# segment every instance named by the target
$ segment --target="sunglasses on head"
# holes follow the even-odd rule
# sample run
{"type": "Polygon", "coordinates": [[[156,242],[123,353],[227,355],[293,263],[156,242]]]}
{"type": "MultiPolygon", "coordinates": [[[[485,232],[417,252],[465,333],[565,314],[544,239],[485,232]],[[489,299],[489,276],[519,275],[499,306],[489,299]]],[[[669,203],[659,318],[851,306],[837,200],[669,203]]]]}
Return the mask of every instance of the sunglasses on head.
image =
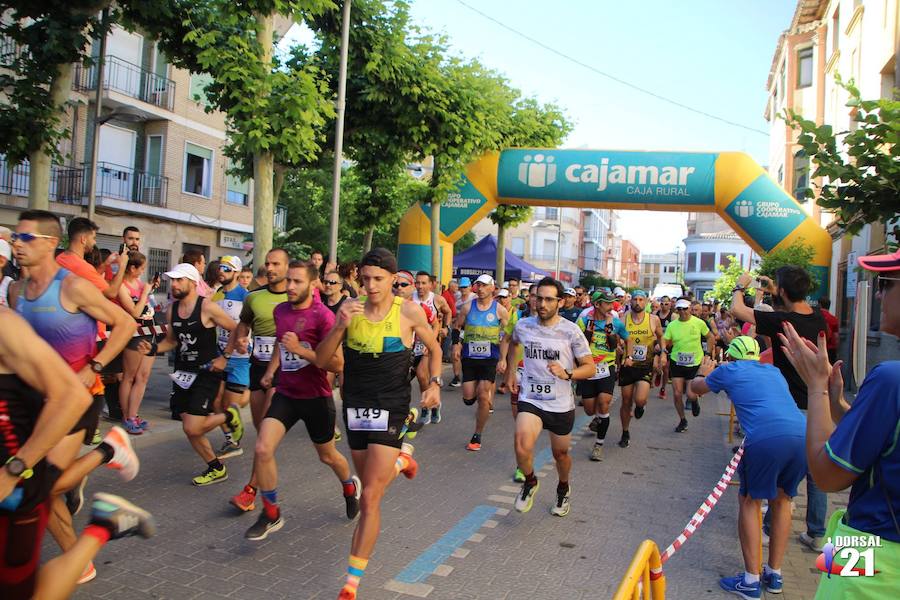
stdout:
{"type": "Polygon", "coordinates": [[[393,284],[393,289],[404,288],[408,287],[413,284],[405,282],[397,282],[393,284]]]}
{"type": "Polygon", "coordinates": [[[338,285],[340,282],[336,280],[326,280],[323,282],[327,285],[338,285]]]}
{"type": "Polygon", "coordinates": [[[887,289],[892,286],[894,282],[900,281],[900,278],[894,277],[890,277],[879,275],[877,278],[877,289],[879,293],[883,293],[887,289]]]}
{"type": "Polygon", "coordinates": [[[37,239],[51,239],[55,237],[50,235],[27,233],[22,233],[12,232],[10,238],[12,242],[20,241],[24,243],[29,243],[37,239]]]}
{"type": "Polygon", "coordinates": [[[221,265],[220,264],[219,269],[224,272],[227,273],[234,272],[232,271],[236,270],[229,266],[225,265],[221,265]]]}

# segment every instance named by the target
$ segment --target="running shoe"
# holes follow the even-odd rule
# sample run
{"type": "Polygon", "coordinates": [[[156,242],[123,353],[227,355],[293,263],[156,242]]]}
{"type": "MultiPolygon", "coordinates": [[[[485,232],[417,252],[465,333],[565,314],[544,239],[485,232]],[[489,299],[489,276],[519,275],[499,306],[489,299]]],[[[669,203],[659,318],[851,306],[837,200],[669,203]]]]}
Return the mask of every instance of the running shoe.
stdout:
{"type": "Polygon", "coordinates": [[[811,536],[806,532],[801,532],[798,536],[798,541],[809,549],[815,552],[822,552],[823,546],[822,539],[821,537],[811,536]]]}
{"type": "Polygon", "coordinates": [[[595,416],[589,424],[588,428],[592,432],[596,433],[598,430],[600,421],[599,417],[595,416]]]}
{"type": "Polygon", "coordinates": [[[141,428],[141,429],[145,431],[149,429],[149,422],[146,420],[137,415],[136,415],[133,421],[138,424],[141,428]]]}
{"type": "Polygon", "coordinates": [[[84,503],[84,490],[86,486],[87,476],[85,476],[76,487],[66,492],[65,493],[65,501],[68,510],[72,516],[77,515],[83,507],[84,503]]]}
{"type": "Polygon", "coordinates": [[[530,511],[533,505],[534,497],[540,486],[539,481],[536,481],[533,487],[524,481],[521,492],[517,496],[515,502],[515,509],[519,512],[524,513],[530,511]]]}
{"type": "Polygon", "coordinates": [[[421,419],[421,423],[422,425],[426,425],[430,423],[431,419],[430,410],[426,408],[422,410],[421,419]]]}
{"type": "Polygon", "coordinates": [[[102,442],[102,436],[98,427],[94,431],[91,443],[86,445],[95,446],[102,442]]]}
{"type": "Polygon", "coordinates": [[[338,600],[357,600],[357,594],[351,590],[346,588],[342,588],[338,596],[338,600]]]}
{"type": "Polygon", "coordinates": [[[452,387],[457,388],[461,386],[461,382],[459,378],[460,377],[455,376],[449,384],[452,387]]]}
{"type": "Polygon", "coordinates": [[[593,461],[598,462],[603,460],[603,445],[595,443],[590,456],[590,460],[593,461]]]}
{"type": "Polygon", "coordinates": [[[431,410],[431,424],[439,424],[442,419],[441,413],[441,409],[440,405],[439,405],[431,410]]]}
{"type": "Polygon", "coordinates": [[[241,492],[231,498],[228,502],[234,507],[243,512],[249,512],[255,509],[256,490],[249,485],[245,485],[241,492]]]}
{"type": "Polygon", "coordinates": [[[284,524],[284,520],[280,514],[275,519],[271,519],[266,515],[266,511],[263,510],[255,524],[248,529],[245,533],[245,538],[249,540],[257,541],[265,539],[271,533],[280,530],[284,524]]]}
{"type": "Polygon", "coordinates": [[[401,450],[400,455],[406,458],[408,462],[407,466],[400,472],[408,479],[412,479],[416,476],[418,468],[418,464],[412,457],[414,447],[408,443],[403,443],[401,446],[401,450]]]}
{"type": "Polygon", "coordinates": [[[571,485],[564,495],[557,493],[557,503],[550,509],[551,514],[561,517],[567,516],[570,510],[570,505],[571,485]]]}
{"type": "Polygon", "coordinates": [[[229,458],[240,456],[242,455],[244,451],[240,444],[236,444],[230,440],[226,440],[221,447],[216,453],[216,458],[223,460],[229,458]]]}
{"type": "Polygon", "coordinates": [[[192,479],[193,484],[197,486],[204,486],[225,481],[228,477],[227,470],[224,465],[221,469],[216,469],[212,467],[208,467],[202,474],[192,479]]]}
{"type": "Polygon", "coordinates": [[[627,430],[622,432],[621,440],[617,443],[620,448],[628,448],[630,441],[630,434],[627,430]]]}
{"type": "Polygon", "coordinates": [[[681,419],[678,425],[676,426],[675,431],[676,432],[680,433],[685,432],[688,428],[688,423],[686,419],[681,419]]]}
{"type": "Polygon", "coordinates": [[[774,572],[764,572],[761,579],[762,584],[768,593],[777,594],[783,593],[783,579],[782,575],[774,572]]]}
{"type": "Polygon", "coordinates": [[[700,401],[698,397],[697,399],[693,400],[691,408],[692,416],[694,417],[698,417],[700,413],[700,401]]]}
{"type": "Polygon", "coordinates": [[[662,376],[661,372],[656,372],[654,379],[653,386],[654,387],[660,387],[662,380],[662,376]]]}
{"type": "Polygon", "coordinates": [[[666,399],[666,389],[663,385],[660,389],[658,396],[659,399],[666,399]]]}
{"type": "Polygon", "coordinates": [[[481,438],[478,434],[474,434],[471,439],[469,443],[466,445],[466,449],[470,451],[481,451],[481,438]]]}
{"type": "Polygon", "coordinates": [[[361,496],[362,486],[361,482],[358,476],[354,475],[351,478],[354,484],[354,493],[349,495],[344,495],[346,506],[346,512],[348,519],[352,520],[359,514],[359,501],[361,496]]]}
{"type": "Polygon", "coordinates": [[[724,590],[734,594],[746,600],[755,600],[761,598],[761,590],[760,581],[753,584],[746,584],[744,581],[744,574],[740,573],[735,576],[720,578],[719,583],[720,587],[724,590]]]}
{"type": "Polygon", "coordinates": [[[411,407],[405,420],[398,438],[402,440],[404,438],[411,440],[415,438],[419,430],[423,427],[425,423],[424,421],[420,422],[418,418],[419,413],[417,407],[411,407]]]}
{"type": "Polygon", "coordinates": [[[91,560],[85,568],[76,583],[79,585],[89,582],[96,578],[97,572],[94,565],[91,560]]]}
{"type": "Polygon", "coordinates": [[[140,462],[132,446],[130,438],[120,427],[114,426],[102,440],[113,448],[114,452],[112,459],[106,465],[107,468],[118,471],[119,477],[124,481],[130,481],[135,478],[139,471],[140,466],[140,462]]]}
{"type": "Polygon", "coordinates": [[[128,536],[136,535],[146,538],[152,537],[156,532],[156,526],[152,515],[148,512],[118,496],[105,493],[96,493],[93,498],[90,524],[99,525],[107,529],[111,535],[111,539],[116,539],[128,536]]]}
{"type": "Polygon", "coordinates": [[[645,407],[635,405],[634,412],[634,418],[640,420],[643,416],[645,411],[645,407]]]}
{"type": "Polygon", "coordinates": [[[142,435],[143,431],[139,424],[130,419],[126,419],[122,421],[122,427],[128,434],[133,435],[142,435]]]}
{"type": "Polygon", "coordinates": [[[517,483],[524,483],[525,479],[525,475],[521,469],[517,467],[514,472],[513,481],[517,483]]]}
{"type": "Polygon", "coordinates": [[[342,433],[338,427],[335,427],[334,437],[334,441],[339,443],[342,439],[342,433]]]}
{"type": "Polygon", "coordinates": [[[235,444],[239,444],[244,434],[244,429],[239,410],[233,406],[228,408],[227,412],[231,413],[232,417],[232,422],[233,424],[231,428],[232,440],[235,444]]]}

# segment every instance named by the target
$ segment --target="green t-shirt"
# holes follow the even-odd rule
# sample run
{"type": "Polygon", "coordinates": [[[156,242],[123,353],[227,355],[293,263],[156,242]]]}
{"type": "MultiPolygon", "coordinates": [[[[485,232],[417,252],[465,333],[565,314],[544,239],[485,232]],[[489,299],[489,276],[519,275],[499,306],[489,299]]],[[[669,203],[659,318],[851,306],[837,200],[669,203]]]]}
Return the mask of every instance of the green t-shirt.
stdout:
{"type": "Polygon", "coordinates": [[[273,313],[275,307],[279,304],[287,301],[287,292],[271,292],[267,286],[250,292],[245,298],[240,317],[241,322],[250,324],[253,336],[276,336],[276,331],[273,313]]]}
{"type": "Polygon", "coordinates": [[[670,358],[676,365],[690,367],[697,366],[701,363],[703,355],[702,341],[709,332],[707,324],[697,317],[691,316],[689,320],[683,321],[676,319],[671,321],[665,329],[664,340],[671,340],[673,344],[670,354],[670,358]]]}

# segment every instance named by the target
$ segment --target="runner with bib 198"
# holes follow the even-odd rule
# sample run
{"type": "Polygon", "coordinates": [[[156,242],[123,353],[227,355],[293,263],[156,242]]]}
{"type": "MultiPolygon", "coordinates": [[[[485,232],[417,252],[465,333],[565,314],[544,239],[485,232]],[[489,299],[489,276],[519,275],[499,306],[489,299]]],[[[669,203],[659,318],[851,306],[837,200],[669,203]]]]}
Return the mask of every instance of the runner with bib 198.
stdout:
{"type": "Polygon", "coordinates": [[[564,287],[558,282],[548,277],[540,281],[537,292],[537,315],[519,320],[513,330],[509,351],[514,357],[520,344],[524,347],[524,367],[520,383],[514,369],[507,372],[506,381],[512,393],[518,395],[516,420],[515,447],[518,468],[524,475],[522,490],[516,497],[515,508],[521,512],[529,511],[539,487],[533,464],[534,446],[543,428],[548,431],[559,478],[556,502],[550,512],[557,516],[566,516],[570,509],[570,492],[569,477],[571,466],[569,450],[575,417],[575,404],[571,381],[590,378],[595,372],[591,351],[583,334],[575,324],[561,317],[558,312],[563,298],[564,287]]]}

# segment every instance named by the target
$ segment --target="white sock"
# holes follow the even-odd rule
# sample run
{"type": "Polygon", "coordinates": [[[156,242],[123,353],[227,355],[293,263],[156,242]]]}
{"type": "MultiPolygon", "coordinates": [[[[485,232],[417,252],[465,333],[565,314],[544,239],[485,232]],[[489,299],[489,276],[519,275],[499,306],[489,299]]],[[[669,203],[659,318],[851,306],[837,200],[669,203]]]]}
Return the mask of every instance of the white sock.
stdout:
{"type": "Polygon", "coordinates": [[[751,585],[759,582],[760,578],[758,574],[752,574],[745,571],[744,576],[744,583],[747,585],[751,585]]]}
{"type": "Polygon", "coordinates": [[[776,569],[778,570],[771,568],[768,564],[764,564],[764,572],[766,575],[774,573],[780,575],[781,575],[781,569],[776,569]]]}

